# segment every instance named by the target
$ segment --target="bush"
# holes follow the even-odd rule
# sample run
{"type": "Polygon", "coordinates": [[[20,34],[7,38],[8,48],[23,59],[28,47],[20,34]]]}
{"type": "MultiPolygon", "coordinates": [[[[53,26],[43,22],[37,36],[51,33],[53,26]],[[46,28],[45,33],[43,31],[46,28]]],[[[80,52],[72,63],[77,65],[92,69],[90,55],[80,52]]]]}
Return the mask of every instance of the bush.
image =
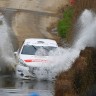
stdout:
{"type": "Polygon", "coordinates": [[[66,38],[67,34],[71,27],[72,23],[72,19],[74,11],[75,10],[71,7],[68,7],[64,12],[63,17],[58,23],[57,30],[58,28],[58,34],[61,36],[59,37],[66,38]]]}

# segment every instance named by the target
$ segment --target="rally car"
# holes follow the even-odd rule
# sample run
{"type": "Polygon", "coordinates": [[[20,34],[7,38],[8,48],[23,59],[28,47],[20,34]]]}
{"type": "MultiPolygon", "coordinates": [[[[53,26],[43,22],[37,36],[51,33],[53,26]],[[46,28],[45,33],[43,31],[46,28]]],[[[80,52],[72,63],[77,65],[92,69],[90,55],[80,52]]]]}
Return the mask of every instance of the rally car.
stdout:
{"type": "Polygon", "coordinates": [[[50,62],[52,58],[53,57],[49,55],[49,52],[56,49],[58,46],[58,45],[55,40],[47,39],[43,39],[32,38],[28,39],[25,39],[25,40],[21,48],[16,52],[15,51],[18,61],[18,65],[16,67],[16,77],[22,79],[37,79],[35,78],[40,79],[48,79],[49,70],[48,67],[50,66],[51,62],[50,62]]]}

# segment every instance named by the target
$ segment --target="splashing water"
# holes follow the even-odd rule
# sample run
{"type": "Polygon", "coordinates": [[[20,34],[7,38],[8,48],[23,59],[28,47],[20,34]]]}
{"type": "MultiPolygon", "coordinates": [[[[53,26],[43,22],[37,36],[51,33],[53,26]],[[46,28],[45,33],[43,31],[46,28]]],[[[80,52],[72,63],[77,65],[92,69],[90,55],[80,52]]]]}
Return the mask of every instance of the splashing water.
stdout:
{"type": "MultiPolygon", "coordinates": [[[[58,48],[55,52],[51,52],[50,55],[50,56],[55,55],[53,56],[57,56],[54,60],[54,61],[51,66],[50,68],[51,72],[50,74],[51,76],[49,77],[54,77],[55,76],[59,73],[63,71],[63,72],[69,69],[69,67],[70,69],[73,63],[76,59],[77,58],[79,57],[80,51],[85,49],[85,47],[96,47],[96,42],[95,44],[96,38],[96,17],[95,13],[94,13],[90,10],[85,10],[81,15],[79,19],[78,20],[78,21],[80,25],[80,29],[78,33],[79,33],[77,37],[75,39],[73,44],[71,48],[58,48]]],[[[50,79],[52,78],[48,78],[50,79]]]]}
{"type": "MultiPolygon", "coordinates": [[[[80,31],[79,29],[78,34],[74,41],[73,45],[71,46],[73,47],[67,48],[57,48],[57,50],[49,53],[49,56],[54,56],[50,59],[53,59],[49,67],[49,63],[48,66],[47,66],[50,71],[49,74],[49,78],[47,79],[51,80],[54,77],[59,73],[63,71],[65,71],[69,69],[69,67],[70,69],[73,63],[76,59],[77,58],[79,57],[80,51],[85,49],[85,47],[95,47],[96,45],[95,41],[96,37],[96,17],[95,13],[90,10],[85,10],[81,15],[79,19],[78,18],[78,23],[80,26],[80,31]]],[[[0,25],[0,66],[14,66],[15,62],[13,51],[14,51],[13,48],[10,38],[9,33],[9,28],[5,21],[4,17],[2,16],[0,16],[0,21],[4,22],[2,23],[4,24],[0,25]],[[5,65],[4,63],[5,61],[5,65]]]]}
{"type": "Polygon", "coordinates": [[[0,67],[2,71],[4,69],[2,68],[8,67],[10,67],[8,68],[14,67],[15,63],[16,65],[14,55],[13,50],[14,52],[13,47],[10,39],[9,32],[10,28],[8,26],[5,20],[3,15],[0,15],[0,23],[1,21],[0,28],[0,67]]]}
{"type": "MultiPolygon", "coordinates": [[[[80,18],[79,18],[77,23],[78,23],[80,27],[78,33],[78,35],[76,36],[72,46],[69,48],[62,48],[60,47],[53,51],[50,51],[49,53],[49,57],[51,57],[49,61],[50,64],[42,65],[41,69],[44,65],[45,68],[45,66],[47,67],[49,71],[48,72],[48,80],[53,80],[57,74],[58,75],[61,72],[63,72],[69,69],[75,61],[77,57],[78,59],[80,52],[80,51],[85,49],[85,47],[95,47],[96,45],[95,40],[96,42],[96,17],[95,13],[94,13],[90,10],[86,10],[81,14],[80,18]]],[[[41,78],[39,74],[38,78],[41,78]]],[[[42,72],[43,74],[43,70],[41,70],[42,72]]]]}

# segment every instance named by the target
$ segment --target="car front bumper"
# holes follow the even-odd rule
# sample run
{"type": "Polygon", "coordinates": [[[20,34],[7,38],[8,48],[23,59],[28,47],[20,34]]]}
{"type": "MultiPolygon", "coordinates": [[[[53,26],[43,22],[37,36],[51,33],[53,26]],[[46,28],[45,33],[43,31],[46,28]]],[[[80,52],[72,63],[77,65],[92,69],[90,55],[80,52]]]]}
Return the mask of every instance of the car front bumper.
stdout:
{"type": "Polygon", "coordinates": [[[48,69],[47,69],[43,67],[44,68],[38,67],[26,67],[19,64],[18,66],[17,64],[16,71],[16,77],[20,79],[37,79],[44,80],[48,80],[49,73],[48,69]]]}

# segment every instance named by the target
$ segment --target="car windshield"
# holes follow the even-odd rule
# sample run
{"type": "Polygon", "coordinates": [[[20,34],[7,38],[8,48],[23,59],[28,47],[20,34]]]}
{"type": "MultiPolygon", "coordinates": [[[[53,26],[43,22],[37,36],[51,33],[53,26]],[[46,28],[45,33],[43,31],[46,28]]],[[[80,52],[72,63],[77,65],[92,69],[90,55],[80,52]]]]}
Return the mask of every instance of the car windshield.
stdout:
{"type": "Polygon", "coordinates": [[[48,56],[49,51],[56,49],[56,47],[50,46],[38,46],[28,45],[24,45],[22,50],[21,54],[32,55],[37,55],[48,56]]]}

